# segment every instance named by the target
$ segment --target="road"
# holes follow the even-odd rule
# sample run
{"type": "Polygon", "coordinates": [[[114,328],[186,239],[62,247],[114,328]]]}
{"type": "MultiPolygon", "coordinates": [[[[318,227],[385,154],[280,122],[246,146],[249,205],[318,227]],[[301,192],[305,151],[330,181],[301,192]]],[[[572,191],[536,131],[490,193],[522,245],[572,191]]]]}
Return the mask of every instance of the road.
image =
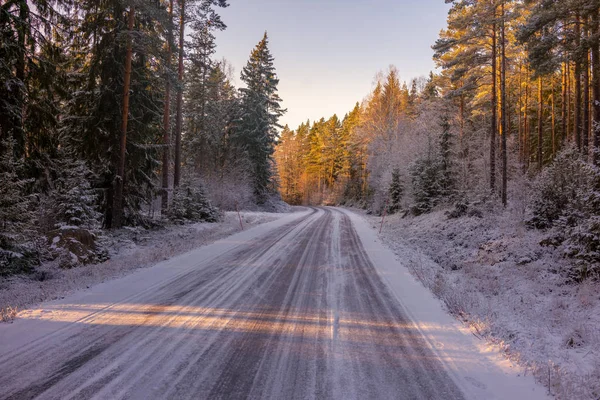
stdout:
{"type": "MultiPolygon", "coordinates": [[[[7,399],[265,399],[462,399],[464,395],[376,272],[347,213],[331,208],[320,208],[249,239],[232,245],[226,251],[201,258],[186,258],[189,266],[175,274],[139,291],[129,288],[132,293],[116,302],[111,302],[115,284],[108,283],[93,293],[48,304],[0,332],[0,340],[9,338],[11,328],[25,332],[15,345],[0,347],[0,398],[7,399]]],[[[150,277],[153,272],[149,269],[137,275],[150,277]]]]}

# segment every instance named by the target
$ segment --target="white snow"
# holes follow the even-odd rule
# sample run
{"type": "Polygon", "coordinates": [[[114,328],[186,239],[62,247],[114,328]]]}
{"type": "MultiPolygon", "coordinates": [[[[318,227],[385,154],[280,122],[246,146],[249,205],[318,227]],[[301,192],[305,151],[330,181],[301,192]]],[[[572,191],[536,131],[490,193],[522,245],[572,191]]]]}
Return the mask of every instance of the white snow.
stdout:
{"type": "Polygon", "coordinates": [[[272,230],[289,223],[306,215],[311,211],[305,211],[278,215],[278,219],[254,227],[159,263],[148,269],[140,269],[122,278],[105,282],[73,294],[66,298],[44,303],[39,307],[19,312],[13,324],[0,324],[0,354],[8,353],[12,349],[18,348],[25,345],[35,339],[61,330],[62,324],[53,321],[63,321],[72,304],[86,305],[88,308],[82,308],[77,320],[80,321],[90,317],[103,309],[125,301],[132,296],[138,296],[176,279],[189,271],[197,268],[201,264],[205,266],[213,259],[272,230]],[[64,305],[65,311],[60,310],[64,305]]]}
{"type": "MultiPolygon", "coordinates": [[[[87,288],[99,283],[125,275],[136,269],[150,267],[162,261],[197,248],[239,231],[240,227],[237,212],[228,212],[221,223],[200,223],[182,226],[178,225],[154,231],[149,231],[142,228],[125,228],[102,239],[111,256],[109,260],[100,264],[82,266],[66,270],[59,268],[58,261],[46,262],[35,269],[38,273],[31,276],[17,276],[6,278],[0,278],[0,310],[16,309],[21,310],[44,301],[61,298],[77,290],[87,288]],[[43,281],[37,278],[43,276],[43,281]]],[[[261,212],[241,212],[245,230],[273,220],[287,217],[290,214],[261,212]]],[[[71,259],[76,255],[70,254],[71,259]]]]}
{"type": "MultiPolygon", "coordinates": [[[[532,376],[525,376],[525,371],[505,358],[500,352],[499,348],[475,337],[470,330],[449,315],[440,302],[410,274],[408,263],[414,258],[414,254],[405,254],[399,250],[398,258],[379,238],[375,226],[375,221],[369,222],[362,217],[348,210],[343,210],[350,216],[367,252],[379,273],[427,340],[431,348],[445,364],[457,383],[470,399],[525,399],[532,400],[549,398],[544,387],[536,384],[532,376]]],[[[412,251],[406,247],[405,252],[412,251]]]]}

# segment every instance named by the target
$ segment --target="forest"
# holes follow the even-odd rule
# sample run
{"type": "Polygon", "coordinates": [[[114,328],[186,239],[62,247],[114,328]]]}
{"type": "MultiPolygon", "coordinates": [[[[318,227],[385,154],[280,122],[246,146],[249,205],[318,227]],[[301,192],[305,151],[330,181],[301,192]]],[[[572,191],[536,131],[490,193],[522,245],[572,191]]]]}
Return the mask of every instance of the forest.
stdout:
{"type": "Polygon", "coordinates": [[[99,262],[107,256],[94,245],[98,234],[126,226],[158,227],[167,223],[218,220],[220,211],[269,204],[275,199],[272,156],[279,128],[278,119],[283,113],[277,91],[278,81],[266,31],[250,54],[246,67],[241,71],[242,89],[233,87],[232,68],[226,60],[215,60],[215,33],[226,28],[218,12],[229,5],[225,0],[140,1],[4,0],[0,1],[0,191],[0,277],[30,271],[44,259],[57,257],[57,248],[66,248],[65,267],[71,266],[71,259],[86,262],[99,262]]]}
{"type": "MultiPolygon", "coordinates": [[[[479,215],[482,204],[499,209],[507,207],[520,208],[528,228],[553,231],[546,244],[561,247],[575,260],[574,277],[580,279],[598,275],[600,256],[600,154],[600,7],[595,0],[482,1],[452,0],[447,25],[431,48],[438,72],[402,83],[400,65],[379,73],[372,91],[343,117],[334,116],[304,123],[295,129],[280,126],[279,119],[285,113],[278,92],[279,81],[265,31],[241,72],[242,88],[234,87],[232,67],[226,60],[216,60],[216,32],[227,28],[218,11],[230,5],[224,0],[137,1],[3,0],[1,5],[0,124],[0,276],[30,271],[60,243],[91,242],[102,232],[127,226],[157,227],[167,223],[218,220],[220,210],[273,206],[279,196],[292,205],[343,205],[361,207],[374,214],[397,213],[419,215],[447,206],[450,216],[479,215]]],[[[101,250],[82,257],[93,263],[106,257],[101,250]]]]}
{"type": "Polygon", "coordinates": [[[364,208],[375,214],[420,215],[446,207],[450,218],[467,215],[484,217],[481,210],[486,207],[499,210],[512,207],[520,211],[522,221],[531,229],[547,230],[550,234],[543,245],[565,248],[565,255],[573,259],[572,277],[579,281],[599,276],[600,248],[600,153],[600,46],[599,3],[595,0],[480,1],[452,0],[446,27],[432,47],[438,73],[404,82],[400,80],[401,67],[392,66],[377,75],[373,90],[342,118],[334,116],[304,123],[293,130],[287,126],[282,132],[275,154],[281,194],[289,204],[342,204],[364,208]]]}

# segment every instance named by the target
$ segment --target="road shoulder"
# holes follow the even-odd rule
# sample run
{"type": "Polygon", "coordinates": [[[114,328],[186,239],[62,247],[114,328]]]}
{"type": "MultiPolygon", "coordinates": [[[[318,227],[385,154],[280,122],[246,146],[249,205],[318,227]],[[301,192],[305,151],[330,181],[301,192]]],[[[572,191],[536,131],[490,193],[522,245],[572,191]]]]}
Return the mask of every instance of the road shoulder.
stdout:
{"type": "Polygon", "coordinates": [[[437,354],[459,386],[470,399],[513,399],[517,398],[538,399],[548,399],[545,388],[535,383],[533,377],[525,375],[524,371],[501,355],[499,349],[475,337],[471,331],[448,314],[438,299],[412,276],[404,260],[397,257],[394,252],[382,243],[377,234],[376,228],[363,217],[347,209],[339,209],[350,217],[366,251],[382,279],[404,308],[409,316],[429,343],[431,349],[437,354]]]}

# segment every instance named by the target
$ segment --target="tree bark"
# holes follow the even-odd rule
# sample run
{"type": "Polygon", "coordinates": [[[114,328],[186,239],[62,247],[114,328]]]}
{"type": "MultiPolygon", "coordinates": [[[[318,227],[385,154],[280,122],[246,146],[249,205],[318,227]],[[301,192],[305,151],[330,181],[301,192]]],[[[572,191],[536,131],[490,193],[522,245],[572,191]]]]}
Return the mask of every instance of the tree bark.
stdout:
{"type": "Polygon", "coordinates": [[[561,144],[563,144],[567,136],[567,109],[568,105],[567,94],[567,84],[568,76],[567,67],[567,63],[563,62],[562,70],[561,103],[561,133],[562,135],[561,140],[561,144]]]}
{"type": "Polygon", "coordinates": [[[541,171],[543,167],[543,109],[544,105],[543,100],[543,81],[541,75],[538,79],[538,132],[537,155],[538,169],[541,171]]]}
{"type": "Polygon", "coordinates": [[[530,72],[528,66],[527,69],[525,84],[525,97],[524,126],[523,151],[524,161],[524,167],[526,171],[529,167],[530,161],[530,148],[529,144],[530,130],[530,117],[529,113],[530,91],[530,86],[529,88],[530,80],[530,72]]]}
{"type": "Polygon", "coordinates": [[[600,25],[599,10],[595,9],[592,13],[591,21],[592,39],[592,66],[593,106],[593,161],[595,165],[598,165],[600,160],[600,154],[598,154],[600,149],[600,37],[600,25]]]}
{"type": "MultiPolygon", "coordinates": [[[[582,126],[581,107],[581,100],[582,94],[581,79],[582,75],[581,60],[578,58],[575,59],[575,88],[574,111],[574,131],[573,135],[578,149],[581,153],[582,149],[581,124],[582,126]]],[[[581,34],[580,17],[577,15],[575,27],[576,47],[579,50],[581,43],[581,34]]]]}
{"type": "Polygon", "coordinates": [[[132,32],[134,27],[135,13],[135,7],[131,6],[129,11],[128,20],[128,33],[123,92],[123,106],[119,153],[117,173],[115,180],[115,189],[113,211],[112,215],[111,228],[120,228],[123,223],[123,197],[125,173],[126,155],[127,133],[130,93],[130,88],[132,57],[132,32]]]}
{"type": "MultiPolygon", "coordinates": [[[[498,133],[497,126],[497,110],[498,106],[497,101],[497,30],[497,25],[494,21],[492,25],[492,70],[491,109],[492,113],[491,118],[490,147],[490,189],[493,193],[496,188],[496,137],[498,133]]],[[[497,11],[494,8],[494,18],[497,11]]]]}
{"type": "Polygon", "coordinates": [[[518,139],[517,143],[518,145],[518,149],[519,163],[522,164],[523,162],[523,151],[522,147],[523,127],[523,121],[522,114],[523,104],[522,81],[522,66],[519,62],[518,84],[519,82],[518,88],[519,86],[518,97],[518,139]]]}
{"type": "Polygon", "coordinates": [[[507,126],[507,101],[506,78],[506,45],[505,12],[505,1],[503,0],[501,5],[502,9],[501,32],[501,111],[501,133],[502,131],[501,144],[502,172],[502,203],[506,208],[507,202],[507,137],[508,133],[507,126]]]}
{"type": "Polygon", "coordinates": [[[550,97],[551,105],[551,128],[552,150],[552,157],[554,157],[556,153],[557,149],[556,136],[556,121],[555,98],[555,93],[554,80],[551,76],[551,99],[550,97]]]}
{"type": "Polygon", "coordinates": [[[170,0],[169,5],[169,23],[167,37],[167,59],[166,66],[167,72],[165,77],[166,81],[165,88],[165,94],[163,120],[163,141],[162,170],[162,187],[161,206],[163,213],[168,209],[169,193],[169,188],[170,146],[170,97],[171,90],[170,71],[172,55],[172,46],[173,34],[172,29],[174,0],[170,0]]]}
{"type": "MultiPolygon", "coordinates": [[[[587,160],[589,154],[590,122],[590,75],[589,70],[590,66],[589,59],[589,52],[586,47],[585,53],[583,56],[582,71],[583,69],[583,109],[582,132],[582,152],[587,160]]],[[[584,26],[583,33],[586,44],[587,42],[588,32],[587,27],[584,26]]],[[[587,22],[587,17],[583,20],[587,22]]]]}
{"type": "Polygon", "coordinates": [[[185,0],[179,0],[180,11],[179,32],[179,51],[178,74],[178,89],[176,107],[177,107],[176,116],[175,141],[174,180],[174,187],[179,187],[181,176],[181,141],[182,125],[183,89],[184,67],[184,49],[185,27],[185,0]]]}

